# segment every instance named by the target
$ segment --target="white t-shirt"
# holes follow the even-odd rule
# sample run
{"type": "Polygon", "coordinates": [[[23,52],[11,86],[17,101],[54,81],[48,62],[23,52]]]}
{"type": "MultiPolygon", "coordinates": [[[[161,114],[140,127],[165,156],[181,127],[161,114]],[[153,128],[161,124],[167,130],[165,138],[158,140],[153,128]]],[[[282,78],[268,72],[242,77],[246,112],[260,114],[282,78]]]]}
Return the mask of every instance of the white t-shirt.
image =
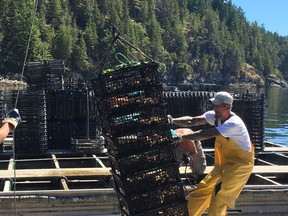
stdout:
{"type": "MultiPolygon", "coordinates": [[[[251,151],[251,143],[249,134],[247,129],[244,123],[240,117],[234,114],[227,120],[222,124],[220,119],[218,119],[218,125],[216,128],[220,133],[221,135],[225,137],[229,137],[231,139],[239,146],[244,150],[249,151],[251,151]]],[[[212,109],[211,111],[205,112],[203,115],[204,117],[210,125],[215,125],[215,113],[212,109]]]]}

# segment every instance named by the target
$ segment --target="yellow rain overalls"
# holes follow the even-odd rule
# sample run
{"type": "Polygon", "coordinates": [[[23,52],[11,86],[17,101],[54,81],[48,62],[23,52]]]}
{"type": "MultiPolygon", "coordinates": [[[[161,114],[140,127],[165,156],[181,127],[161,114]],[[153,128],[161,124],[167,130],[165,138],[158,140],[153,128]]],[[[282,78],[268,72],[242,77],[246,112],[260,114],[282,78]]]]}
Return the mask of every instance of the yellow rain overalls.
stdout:
{"type": "Polygon", "coordinates": [[[252,171],[254,164],[254,148],[251,142],[252,151],[246,151],[242,149],[229,138],[220,135],[216,137],[215,146],[215,155],[214,168],[199,184],[195,190],[189,194],[188,201],[189,216],[200,216],[209,206],[208,213],[209,216],[219,216],[226,215],[227,207],[232,208],[235,206],[235,202],[246,183],[252,171]]]}

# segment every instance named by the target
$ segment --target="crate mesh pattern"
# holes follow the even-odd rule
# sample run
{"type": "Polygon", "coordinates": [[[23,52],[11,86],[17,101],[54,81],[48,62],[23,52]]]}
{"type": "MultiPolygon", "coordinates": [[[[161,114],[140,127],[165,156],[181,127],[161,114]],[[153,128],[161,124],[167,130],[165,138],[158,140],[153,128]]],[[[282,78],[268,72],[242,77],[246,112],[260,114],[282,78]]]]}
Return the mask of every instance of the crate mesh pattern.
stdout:
{"type": "Polygon", "coordinates": [[[65,68],[64,61],[60,60],[50,60],[52,61],[31,62],[27,63],[25,70],[27,85],[28,83],[28,89],[31,90],[42,90],[40,89],[49,90],[53,90],[62,89],[64,84],[63,79],[64,72],[65,68]]]}
{"type": "MultiPolygon", "coordinates": [[[[47,118],[46,99],[45,92],[40,90],[38,91],[29,91],[23,90],[19,91],[18,104],[18,109],[21,110],[21,116],[22,122],[17,128],[14,133],[15,141],[15,150],[17,154],[39,154],[44,153],[48,150],[47,124],[47,118]]],[[[14,105],[15,103],[18,91],[12,91],[12,101],[14,105]]]]}
{"type": "MultiPolygon", "coordinates": [[[[119,204],[122,215],[142,215],[150,211],[152,215],[170,212],[171,215],[177,211],[181,211],[178,206],[178,210],[172,208],[165,210],[167,206],[181,203],[185,204],[185,199],[177,162],[167,120],[167,105],[163,99],[163,90],[157,68],[159,66],[154,62],[128,67],[124,67],[108,73],[100,74],[99,77],[91,81],[97,102],[98,111],[105,139],[111,166],[116,191],[118,195],[119,204]]],[[[182,210],[182,215],[188,215],[186,210],[182,210]]],[[[185,209],[186,204],[182,206],[185,209]]]]}

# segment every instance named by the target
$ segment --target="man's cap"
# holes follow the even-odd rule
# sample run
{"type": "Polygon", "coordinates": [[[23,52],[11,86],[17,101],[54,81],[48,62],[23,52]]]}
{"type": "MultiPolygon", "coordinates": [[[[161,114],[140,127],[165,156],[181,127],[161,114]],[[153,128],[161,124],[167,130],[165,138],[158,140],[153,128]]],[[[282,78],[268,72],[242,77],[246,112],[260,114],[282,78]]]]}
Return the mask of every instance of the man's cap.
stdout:
{"type": "Polygon", "coordinates": [[[223,92],[219,92],[215,94],[214,98],[211,98],[210,101],[215,105],[219,105],[223,103],[226,104],[232,105],[233,101],[233,99],[232,95],[227,92],[221,91],[223,92]]]}

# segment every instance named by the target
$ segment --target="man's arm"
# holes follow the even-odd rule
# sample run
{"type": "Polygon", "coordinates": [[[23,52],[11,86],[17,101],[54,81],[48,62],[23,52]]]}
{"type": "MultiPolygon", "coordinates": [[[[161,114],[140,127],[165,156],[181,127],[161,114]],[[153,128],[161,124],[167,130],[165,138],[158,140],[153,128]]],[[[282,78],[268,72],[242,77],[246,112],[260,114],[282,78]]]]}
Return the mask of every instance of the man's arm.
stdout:
{"type": "Polygon", "coordinates": [[[7,122],[3,123],[3,124],[0,129],[0,143],[2,143],[6,137],[7,137],[9,133],[11,128],[14,128],[14,126],[7,122]]]}
{"type": "Polygon", "coordinates": [[[171,123],[178,126],[183,127],[189,127],[202,125],[207,124],[207,123],[206,119],[202,116],[190,117],[192,116],[184,116],[182,117],[176,118],[172,118],[172,122],[171,123]]]}
{"type": "Polygon", "coordinates": [[[183,134],[177,134],[178,138],[179,136],[179,141],[184,140],[190,140],[199,141],[209,139],[217,136],[220,135],[219,131],[214,127],[209,129],[204,129],[196,131],[190,131],[189,133],[183,134]]]}

